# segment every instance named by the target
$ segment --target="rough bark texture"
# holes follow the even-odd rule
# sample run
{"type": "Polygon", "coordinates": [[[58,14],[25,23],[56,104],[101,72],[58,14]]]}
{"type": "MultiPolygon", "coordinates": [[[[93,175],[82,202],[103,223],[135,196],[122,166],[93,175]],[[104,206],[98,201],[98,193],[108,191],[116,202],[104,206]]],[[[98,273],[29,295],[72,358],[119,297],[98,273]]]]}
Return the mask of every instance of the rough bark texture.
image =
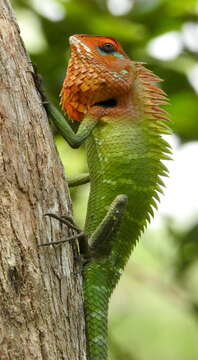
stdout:
{"type": "Polygon", "coordinates": [[[53,141],[45,111],[42,106],[40,97],[35,87],[32,74],[32,66],[25,52],[24,47],[19,35],[19,31],[7,0],[0,0],[0,154],[0,244],[1,248],[0,257],[0,360],[63,359],[67,360],[85,359],[85,346],[81,280],[79,268],[75,261],[77,250],[76,244],[66,243],[60,246],[43,248],[37,247],[39,243],[62,239],[72,232],[55,221],[43,216],[47,211],[59,214],[69,213],[70,201],[66,193],[64,174],[53,141]]]}

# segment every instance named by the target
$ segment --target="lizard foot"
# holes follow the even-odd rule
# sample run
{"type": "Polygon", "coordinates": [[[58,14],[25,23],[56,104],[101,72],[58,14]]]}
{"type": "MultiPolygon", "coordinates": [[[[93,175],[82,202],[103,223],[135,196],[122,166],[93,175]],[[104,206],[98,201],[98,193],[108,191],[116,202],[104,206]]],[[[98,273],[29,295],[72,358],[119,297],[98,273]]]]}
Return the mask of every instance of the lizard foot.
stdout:
{"type": "Polygon", "coordinates": [[[68,226],[71,229],[75,230],[78,233],[76,234],[66,238],[65,240],[54,241],[46,243],[40,244],[38,245],[40,246],[44,246],[55,245],[78,239],[82,238],[84,239],[86,238],[85,234],[81,230],[74,222],[71,216],[62,216],[60,217],[55,214],[51,213],[47,213],[43,215],[46,216],[48,216],[53,218],[68,226]]]}

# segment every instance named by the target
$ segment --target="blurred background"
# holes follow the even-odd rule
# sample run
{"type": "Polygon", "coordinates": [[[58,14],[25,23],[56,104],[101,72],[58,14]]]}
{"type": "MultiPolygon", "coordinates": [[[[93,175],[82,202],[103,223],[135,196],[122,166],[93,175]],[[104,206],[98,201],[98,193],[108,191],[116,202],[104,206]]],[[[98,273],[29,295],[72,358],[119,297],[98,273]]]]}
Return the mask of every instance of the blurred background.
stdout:
{"type": "MultiPolygon", "coordinates": [[[[136,248],[121,280],[112,298],[110,310],[110,360],[198,360],[198,354],[198,190],[198,46],[198,0],[66,0],[13,0],[12,2],[26,47],[43,78],[49,96],[54,103],[58,105],[58,98],[64,77],[69,54],[68,37],[76,33],[82,33],[114,36],[119,40],[130,57],[138,61],[146,62],[148,67],[165,80],[161,87],[167,92],[170,99],[168,110],[171,114],[173,135],[168,137],[168,141],[172,144],[174,161],[166,164],[170,171],[170,179],[165,179],[166,185],[165,196],[162,196],[158,212],[136,248]]],[[[66,176],[86,171],[87,167],[84,149],[74,150],[70,149],[60,136],[56,134],[56,143],[65,168],[66,176]]],[[[75,220],[83,227],[85,217],[89,185],[84,185],[72,190],[75,220]]]]}

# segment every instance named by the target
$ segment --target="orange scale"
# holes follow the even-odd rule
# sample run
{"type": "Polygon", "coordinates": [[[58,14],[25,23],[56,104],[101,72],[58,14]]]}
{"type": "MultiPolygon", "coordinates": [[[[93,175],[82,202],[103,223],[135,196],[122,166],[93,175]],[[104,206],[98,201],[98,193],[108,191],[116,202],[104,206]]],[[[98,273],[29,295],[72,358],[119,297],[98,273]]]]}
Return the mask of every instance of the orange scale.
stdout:
{"type": "Polygon", "coordinates": [[[78,91],[79,93],[79,87],[78,87],[74,85],[69,89],[68,88],[68,92],[72,95],[70,96],[75,96],[73,95],[77,93],[78,91]]]}
{"type": "Polygon", "coordinates": [[[79,77],[76,79],[75,85],[77,86],[77,87],[81,85],[83,83],[83,79],[79,77]]]}
{"type": "Polygon", "coordinates": [[[87,107],[86,109],[85,105],[81,104],[77,106],[79,107],[77,108],[79,112],[85,113],[87,111],[87,107]]]}
{"type": "Polygon", "coordinates": [[[80,87],[80,89],[84,92],[90,89],[90,84],[88,83],[83,83],[80,87]]]}
{"type": "Polygon", "coordinates": [[[72,102],[71,105],[74,109],[77,109],[79,105],[80,104],[76,102],[72,102]]]}
{"type": "Polygon", "coordinates": [[[98,83],[94,85],[92,85],[91,90],[94,91],[92,90],[97,90],[99,88],[99,84],[98,83]]]}
{"type": "Polygon", "coordinates": [[[61,103],[68,101],[69,97],[68,95],[64,93],[65,94],[61,94],[61,103]]]}

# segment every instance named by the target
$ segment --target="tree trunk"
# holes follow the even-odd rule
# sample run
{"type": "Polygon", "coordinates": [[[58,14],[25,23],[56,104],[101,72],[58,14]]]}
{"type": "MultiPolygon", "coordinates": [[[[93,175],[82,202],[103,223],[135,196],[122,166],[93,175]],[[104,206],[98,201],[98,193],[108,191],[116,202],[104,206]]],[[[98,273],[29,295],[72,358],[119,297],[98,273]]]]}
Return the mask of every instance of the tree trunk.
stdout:
{"type": "Polygon", "coordinates": [[[0,360],[35,359],[58,360],[62,359],[67,360],[85,359],[85,347],[84,324],[80,267],[75,260],[78,250],[76,242],[63,244],[59,246],[38,247],[38,244],[63,239],[69,235],[71,236],[71,231],[57,221],[43,216],[47,211],[61,215],[70,213],[70,200],[66,190],[63,168],[58,157],[50,130],[47,117],[34,83],[32,65],[26,54],[19,32],[8,1],[0,0],[0,244],[1,248],[0,257],[0,360]]]}

